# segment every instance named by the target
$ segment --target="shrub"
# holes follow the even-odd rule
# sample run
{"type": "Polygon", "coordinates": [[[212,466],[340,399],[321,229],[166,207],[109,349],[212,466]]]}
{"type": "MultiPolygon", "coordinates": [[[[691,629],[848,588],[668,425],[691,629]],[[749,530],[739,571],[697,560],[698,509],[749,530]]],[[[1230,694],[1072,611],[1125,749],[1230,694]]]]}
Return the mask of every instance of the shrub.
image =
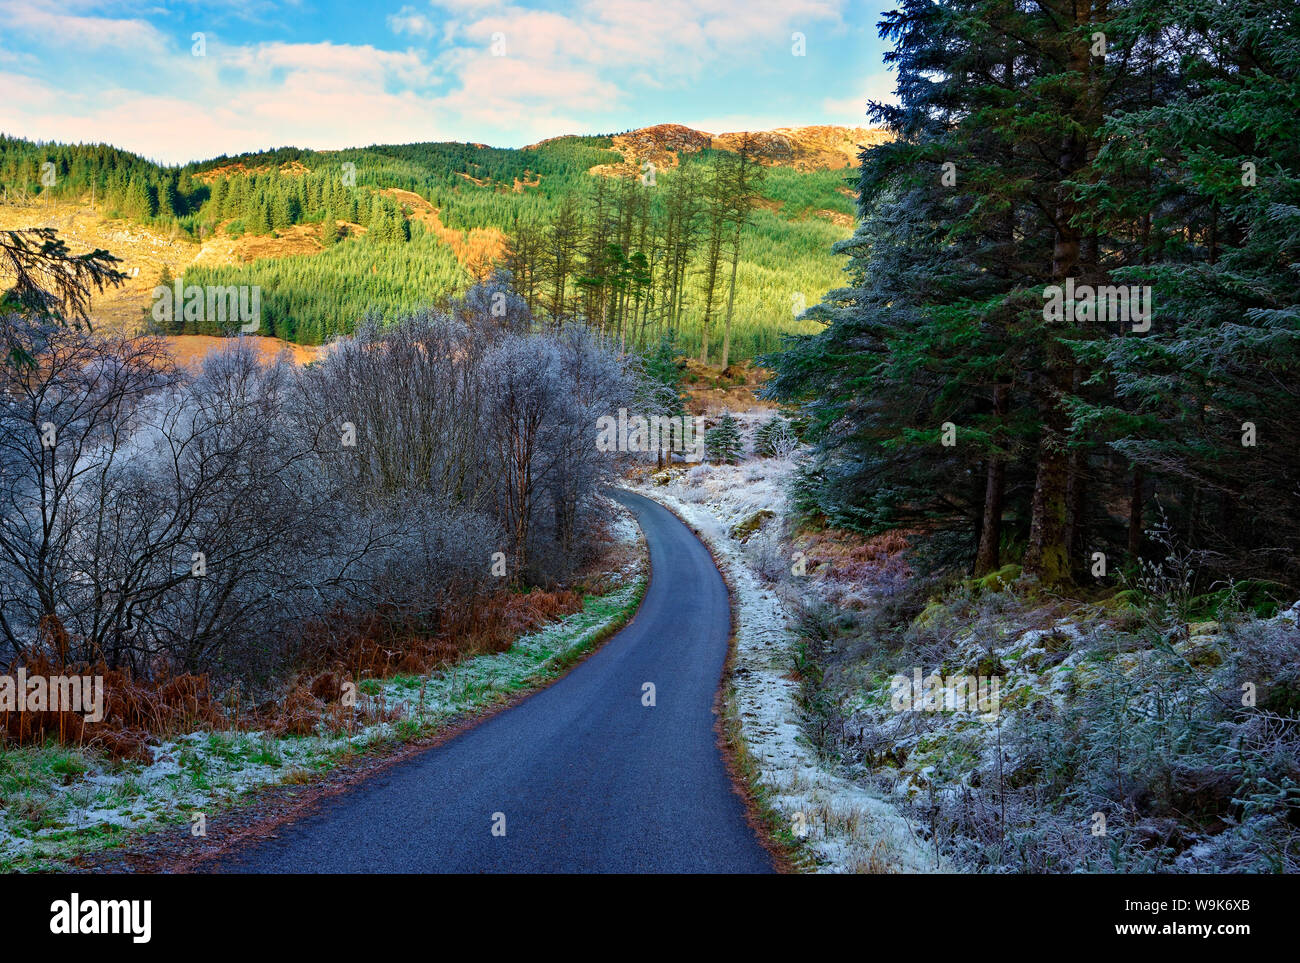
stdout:
{"type": "Polygon", "coordinates": [[[776,416],[759,426],[755,438],[755,454],[761,457],[785,457],[791,454],[798,445],[799,441],[793,426],[788,420],[780,416],[776,416]]]}
{"type": "Polygon", "coordinates": [[[716,426],[705,432],[706,457],[711,461],[728,464],[733,464],[739,461],[743,450],[739,423],[729,411],[724,411],[716,426]]]}

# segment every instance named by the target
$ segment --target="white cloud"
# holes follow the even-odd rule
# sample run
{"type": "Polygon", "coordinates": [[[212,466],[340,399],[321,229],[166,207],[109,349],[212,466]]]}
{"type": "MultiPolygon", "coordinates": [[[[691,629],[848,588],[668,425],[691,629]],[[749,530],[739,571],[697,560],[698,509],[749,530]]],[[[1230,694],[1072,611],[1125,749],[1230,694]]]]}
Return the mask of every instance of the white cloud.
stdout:
{"type": "Polygon", "coordinates": [[[867,124],[865,115],[868,101],[874,101],[884,103],[896,103],[895,88],[896,77],[892,72],[882,71],[869,76],[857,85],[861,93],[855,96],[840,98],[826,98],[821,101],[821,107],[826,116],[845,118],[831,122],[854,126],[867,124]]]}
{"type": "Polygon", "coordinates": [[[57,37],[59,43],[65,47],[94,51],[114,49],[145,57],[159,56],[168,46],[165,36],[147,21],[136,19],[122,19],[68,14],[49,4],[38,2],[0,3],[0,22],[8,29],[33,37],[57,37]]]}
{"type": "Polygon", "coordinates": [[[68,91],[58,87],[58,77],[0,76],[5,89],[16,94],[0,100],[0,130],[38,139],[109,142],[160,160],[176,162],[289,144],[326,149],[377,141],[402,142],[425,138],[446,139],[452,136],[428,92],[440,83],[430,64],[417,53],[384,51],[366,46],[276,43],[244,47],[226,47],[209,42],[206,58],[162,54],[150,63],[157,76],[159,94],[120,88],[68,91]]]}
{"type": "Polygon", "coordinates": [[[787,57],[792,31],[828,21],[839,23],[844,0],[586,0],[574,14],[510,6],[487,5],[447,24],[448,35],[461,42],[486,47],[495,34],[505,34],[509,57],[592,72],[609,72],[619,75],[644,72],[666,81],[683,83],[716,66],[755,57],[764,49],[773,56],[787,57]]]}
{"type": "Polygon", "coordinates": [[[435,8],[439,8],[454,12],[461,12],[498,7],[506,5],[505,0],[430,0],[430,5],[435,8]]]}
{"type": "MultiPolygon", "coordinates": [[[[368,44],[271,42],[232,44],[209,32],[206,57],[190,57],[188,32],[171,38],[142,18],[88,15],[90,0],[74,0],[58,9],[45,0],[21,4],[0,0],[0,26],[23,37],[17,50],[6,50],[7,37],[0,41],[0,75],[7,96],[0,98],[0,130],[42,139],[107,141],[158,159],[178,161],[287,144],[325,149],[362,143],[473,138],[513,144],[605,126],[593,118],[625,117],[629,103],[647,91],[686,92],[720,68],[781,68],[787,61],[790,31],[838,22],[847,0],[587,0],[561,12],[530,9],[497,0],[436,0],[424,11],[408,4],[386,19],[393,33],[437,45],[392,52],[368,44]],[[80,48],[99,52],[73,80],[57,71],[39,72],[27,52],[55,42],[63,50],[80,48]],[[492,56],[491,45],[495,33],[506,35],[505,57],[492,56]],[[118,89],[103,89],[106,75],[118,89]]],[[[861,123],[865,97],[822,101],[823,117],[732,117],[714,125],[670,115],[648,120],[685,122],[717,132],[804,123],[861,123]]],[[[235,11],[260,9],[260,0],[229,0],[235,11]]],[[[110,10],[126,0],[108,0],[110,10]]]]}
{"type": "Polygon", "coordinates": [[[436,31],[435,25],[428,17],[409,6],[403,6],[397,14],[390,14],[387,18],[387,24],[394,33],[400,35],[404,34],[427,39],[433,37],[436,31]]]}

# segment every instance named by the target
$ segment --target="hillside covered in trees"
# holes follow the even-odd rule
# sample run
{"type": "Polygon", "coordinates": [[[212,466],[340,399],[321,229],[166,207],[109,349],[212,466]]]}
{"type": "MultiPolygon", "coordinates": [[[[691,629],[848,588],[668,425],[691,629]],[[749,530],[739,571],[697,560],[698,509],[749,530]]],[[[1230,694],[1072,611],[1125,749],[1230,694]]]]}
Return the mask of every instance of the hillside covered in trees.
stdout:
{"type": "MultiPolygon", "coordinates": [[[[108,146],[45,144],[0,136],[0,179],[6,199],[26,204],[56,198],[98,205],[105,213],[201,241],[215,237],[272,236],[298,225],[312,225],[323,253],[221,265],[197,264],[185,272],[186,285],[260,285],[263,309],[259,332],[314,346],[351,331],[366,317],[387,319],[456,295],[497,267],[509,268],[516,288],[539,313],[557,322],[583,315],[626,341],[647,345],[669,335],[685,351],[744,359],[776,346],[781,332],[812,330],[798,315],[838,282],[839,266],[830,246],[846,234],[852,210],[845,173],[833,153],[796,150],[795,133],[713,140],[697,131],[680,144],[670,136],[687,128],[664,127],[643,136],[558,137],[518,151],[457,143],[394,145],[325,152],[287,148],[166,168],[108,146]],[[497,236],[500,242],[471,261],[453,256],[445,231],[497,236]]],[[[179,320],[165,334],[225,334],[216,321],[179,320]]]]}

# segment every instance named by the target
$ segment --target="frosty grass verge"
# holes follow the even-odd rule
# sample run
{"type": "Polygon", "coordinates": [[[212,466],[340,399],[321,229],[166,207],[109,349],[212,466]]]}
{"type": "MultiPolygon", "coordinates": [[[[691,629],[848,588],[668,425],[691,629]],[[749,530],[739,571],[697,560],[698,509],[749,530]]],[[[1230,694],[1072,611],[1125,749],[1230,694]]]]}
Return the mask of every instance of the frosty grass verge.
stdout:
{"type": "Polygon", "coordinates": [[[188,822],[191,812],[207,812],[255,788],[276,783],[306,782],[312,774],[326,772],[341,760],[374,747],[432,733],[452,720],[558,678],[615,620],[625,617],[638,603],[645,586],[645,546],[638,527],[621,507],[613,528],[617,541],[635,545],[634,559],[617,574],[618,589],[586,600],[582,610],[521,638],[506,652],[471,658],[444,671],[362,682],[361,696],[401,715],[396,721],[367,725],[354,733],[272,738],[261,732],[194,732],[152,748],[152,763],[112,762],[94,754],[56,745],[0,748],[0,870],[57,868],[58,861],[78,852],[93,850],[121,838],[122,831],[155,829],[168,822],[188,822]]]}
{"type": "Polygon", "coordinates": [[[634,490],[671,508],[687,521],[708,544],[737,597],[736,649],[731,680],[743,740],[758,769],[758,779],[770,792],[769,802],[802,840],[803,848],[812,855],[818,872],[930,872],[946,870],[901,813],[885,800],[822,767],[800,727],[799,685],[790,678],[795,637],[789,629],[789,615],[776,593],[752,569],[731,529],[763,510],[773,510],[778,519],[784,513],[784,479],[791,467],[789,459],[767,459],[738,465],[699,465],[665,485],[639,486],[634,490]]]}

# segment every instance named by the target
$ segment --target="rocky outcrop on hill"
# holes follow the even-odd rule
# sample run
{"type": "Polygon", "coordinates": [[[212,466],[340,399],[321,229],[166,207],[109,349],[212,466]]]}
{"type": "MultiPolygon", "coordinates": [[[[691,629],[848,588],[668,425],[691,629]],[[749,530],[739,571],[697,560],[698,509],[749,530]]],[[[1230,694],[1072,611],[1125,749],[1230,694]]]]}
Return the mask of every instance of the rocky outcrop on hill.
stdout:
{"type": "Polygon", "coordinates": [[[825,125],[779,128],[767,131],[732,132],[715,135],[676,124],[660,124],[613,135],[613,149],[623,156],[623,163],[597,166],[591,172],[602,174],[624,174],[641,169],[648,161],[660,169],[674,167],[680,162],[681,155],[695,153],[705,149],[736,150],[747,132],[757,142],[759,163],[775,166],[789,166],[801,171],[848,168],[856,164],[860,149],[888,140],[889,133],[882,129],[825,125]]]}

